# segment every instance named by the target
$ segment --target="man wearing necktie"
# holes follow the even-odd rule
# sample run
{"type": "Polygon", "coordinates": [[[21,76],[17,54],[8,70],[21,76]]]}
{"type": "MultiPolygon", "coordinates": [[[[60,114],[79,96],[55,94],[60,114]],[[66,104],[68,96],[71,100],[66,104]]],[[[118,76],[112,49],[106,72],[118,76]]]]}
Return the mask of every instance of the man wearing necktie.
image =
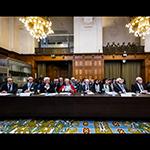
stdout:
{"type": "Polygon", "coordinates": [[[14,83],[12,78],[10,77],[8,77],[7,80],[8,81],[4,83],[1,88],[1,92],[6,93],[11,93],[16,94],[16,93],[18,89],[18,85],[15,83],[14,83]]]}
{"type": "Polygon", "coordinates": [[[126,87],[124,83],[124,79],[120,78],[118,78],[117,77],[116,82],[114,85],[114,91],[118,93],[124,93],[128,92],[128,89],[126,87]]]}
{"type": "Polygon", "coordinates": [[[8,92],[11,92],[12,88],[11,84],[8,84],[8,92]]]}
{"type": "Polygon", "coordinates": [[[33,77],[30,76],[29,78],[28,76],[27,83],[24,84],[22,88],[22,92],[26,93],[29,92],[36,92],[36,89],[37,85],[38,84],[34,83],[34,81],[33,77]]]}
{"type": "Polygon", "coordinates": [[[149,93],[148,92],[145,88],[143,83],[143,79],[141,77],[137,77],[136,80],[135,84],[134,84],[131,86],[132,92],[138,93],[136,92],[143,94],[149,93]]]}

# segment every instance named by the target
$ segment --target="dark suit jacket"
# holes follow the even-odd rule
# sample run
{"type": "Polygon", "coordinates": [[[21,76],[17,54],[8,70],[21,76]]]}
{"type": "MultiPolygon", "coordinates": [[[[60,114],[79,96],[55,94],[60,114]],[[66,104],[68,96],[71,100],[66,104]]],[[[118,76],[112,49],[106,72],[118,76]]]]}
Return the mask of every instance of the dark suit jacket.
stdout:
{"type": "MultiPolygon", "coordinates": [[[[98,93],[101,93],[102,91],[102,86],[99,82],[98,86],[99,84],[99,92],[98,93]]],[[[96,83],[94,83],[93,87],[94,91],[92,92],[97,93],[95,87],[96,85],[96,83]]]]}
{"type": "MultiPolygon", "coordinates": [[[[123,93],[123,92],[119,85],[117,83],[115,84],[114,85],[114,91],[118,93],[123,93]]],[[[129,91],[125,85],[126,84],[123,84],[126,91],[127,93],[129,91]]]]}
{"type": "MultiPolygon", "coordinates": [[[[136,92],[134,93],[139,92],[140,94],[141,91],[137,83],[133,84],[132,83],[131,88],[132,92],[136,92]]],[[[144,84],[142,84],[145,91],[146,88],[144,84]]]]}
{"type": "Polygon", "coordinates": [[[4,83],[1,88],[1,91],[8,91],[6,92],[11,93],[16,94],[16,93],[18,89],[18,85],[15,83],[13,83],[12,91],[9,91],[8,88],[7,83],[4,83]]]}
{"type": "MultiPolygon", "coordinates": [[[[32,92],[36,92],[37,88],[37,84],[35,83],[33,83],[30,88],[31,93],[32,92]]],[[[23,92],[28,89],[28,83],[24,84],[24,86],[22,88],[22,92],[23,92]]]]}
{"type": "MultiPolygon", "coordinates": [[[[104,89],[104,84],[101,84],[101,92],[104,93],[105,92],[104,89]]],[[[113,90],[110,84],[109,86],[109,92],[112,92],[113,90]]]]}
{"type": "MultiPolygon", "coordinates": [[[[89,89],[87,89],[91,91],[94,92],[95,86],[94,88],[94,84],[89,84],[89,89]]],[[[85,86],[84,84],[82,87],[82,91],[86,91],[85,86]]]]}
{"type": "Polygon", "coordinates": [[[45,88],[45,84],[43,82],[39,87],[38,89],[40,90],[40,93],[55,93],[56,92],[54,86],[53,88],[52,84],[50,84],[50,88],[48,90],[45,88]]]}

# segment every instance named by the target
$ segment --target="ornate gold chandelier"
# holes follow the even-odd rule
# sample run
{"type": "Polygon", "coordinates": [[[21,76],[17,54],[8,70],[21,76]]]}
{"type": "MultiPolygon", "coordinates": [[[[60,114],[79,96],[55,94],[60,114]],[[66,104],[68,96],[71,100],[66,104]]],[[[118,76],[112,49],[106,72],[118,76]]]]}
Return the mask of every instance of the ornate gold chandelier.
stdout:
{"type": "Polygon", "coordinates": [[[136,17],[132,19],[130,23],[126,24],[126,27],[129,28],[129,33],[135,33],[133,34],[137,37],[142,37],[144,39],[147,34],[150,34],[150,18],[149,16],[145,17],[138,16],[140,17],[136,17]]]}
{"type": "Polygon", "coordinates": [[[19,19],[24,25],[31,35],[38,40],[38,42],[42,39],[46,38],[48,35],[53,33],[55,32],[51,29],[52,23],[52,22],[47,20],[43,17],[33,16],[35,17],[20,17],[19,19]]]}

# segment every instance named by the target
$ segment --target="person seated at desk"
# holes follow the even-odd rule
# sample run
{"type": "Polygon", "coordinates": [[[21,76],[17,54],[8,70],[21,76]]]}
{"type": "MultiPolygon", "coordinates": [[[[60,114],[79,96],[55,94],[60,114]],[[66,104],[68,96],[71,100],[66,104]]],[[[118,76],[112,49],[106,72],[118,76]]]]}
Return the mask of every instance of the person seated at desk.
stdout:
{"type": "Polygon", "coordinates": [[[34,81],[33,77],[30,76],[29,78],[28,76],[27,83],[24,84],[22,88],[22,92],[26,93],[29,92],[34,92],[35,93],[37,89],[37,85],[38,84],[34,83],[34,81]]]}
{"type": "Polygon", "coordinates": [[[145,94],[149,92],[147,91],[145,85],[143,83],[143,79],[141,77],[137,77],[135,83],[131,86],[132,92],[137,93],[145,94]]]}
{"type": "Polygon", "coordinates": [[[77,79],[76,79],[73,77],[71,77],[70,82],[74,87],[77,91],[77,79]]]}
{"type": "Polygon", "coordinates": [[[59,79],[58,78],[54,78],[52,85],[55,90],[55,92],[59,93],[58,92],[59,90],[58,89],[59,83],[59,79]]]}
{"type": "Polygon", "coordinates": [[[40,93],[55,93],[56,92],[51,83],[50,82],[50,77],[44,77],[43,82],[43,83],[39,85],[37,90],[39,94],[40,93]]]}
{"type": "Polygon", "coordinates": [[[103,81],[102,88],[101,86],[102,93],[111,92],[113,91],[111,84],[111,80],[107,78],[106,77],[103,81]]]}
{"type": "Polygon", "coordinates": [[[124,83],[124,79],[120,78],[117,78],[116,81],[116,83],[114,83],[114,91],[121,94],[121,93],[125,93],[129,91],[128,90],[125,85],[124,83]]]}
{"type": "Polygon", "coordinates": [[[99,93],[100,95],[101,91],[101,85],[99,81],[99,80],[96,79],[94,82],[94,93],[99,93]]]}
{"type": "Polygon", "coordinates": [[[94,86],[93,85],[95,84],[90,84],[90,83],[89,79],[84,79],[84,81],[82,85],[82,91],[86,94],[92,92],[93,94],[94,90],[94,86]]]}
{"type": "Polygon", "coordinates": [[[73,94],[77,92],[73,85],[71,84],[69,79],[67,78],[65,78],[65,83],[60,87],[59,92],[69,92],[73,94]]]}
{"type": "Polygon", "coordinates": [[[150,84],[149,80],[146,84],[146,89],[149,93],[150,91],[150,84]]]}
{"type": "Polygon", "coordinates": [[[60,89],[63,84],[64,86],[64,81],[63,77],[59,77],[59,82],[57,86],[59,92],[59,88],[60,89]]]}
{"type": "Polygon", "coordinates": [[[0,92],[5,93],[9,93],[16,94],[18,89],[18,85],[15,83],[14,83],[12,78],[10,77],[8,77],[6,82],[2,84],[0,92]]]}

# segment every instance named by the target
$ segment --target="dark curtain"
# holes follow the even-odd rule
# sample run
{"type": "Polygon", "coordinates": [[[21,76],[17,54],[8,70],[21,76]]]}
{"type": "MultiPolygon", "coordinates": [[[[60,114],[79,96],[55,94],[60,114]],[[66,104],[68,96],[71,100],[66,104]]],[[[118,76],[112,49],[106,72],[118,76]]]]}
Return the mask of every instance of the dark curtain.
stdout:
{"type": "Polygon", "coordinates": [[[141,71],[142,61],[128,61],[127,59],[126,63],[122,63],[122,61],[105,61],[104,67],[105,66],[104,70],[104,74],[106,78],[116,78],[120,77],[124,78],[128,89],[131,89],[131,83],[132,85],[135,81],[135,79],[137,76],[141,76],[141,71]]]}
{"type": "Polygon", "coordinates": [[[38,78],[41,77],[45,77],[46,75],[46,64],[44,63],[38,63],[37,67],[38,71],[38,78]]]}
{"type": "Polygon", "coordinates": [[[141,62],[137,62],[131,61],[133,62],[128,61],[130,62],[127,61],[126,63],[122,64],[122,77],[125,79],[127,87],[129,88],[127,89],[131,89],[131,84],[133,84],[134,83],[137,76],[141,76],[141,62]]]}
{"type": "Polygon", "coordinates": [[[106,61],[104,65],[105,69],[104,67],[104,72],[105,78],[115,78],[120,77],[121,73],[121,65],[120,61],[108,61],[107,63],[106,61]]]}

